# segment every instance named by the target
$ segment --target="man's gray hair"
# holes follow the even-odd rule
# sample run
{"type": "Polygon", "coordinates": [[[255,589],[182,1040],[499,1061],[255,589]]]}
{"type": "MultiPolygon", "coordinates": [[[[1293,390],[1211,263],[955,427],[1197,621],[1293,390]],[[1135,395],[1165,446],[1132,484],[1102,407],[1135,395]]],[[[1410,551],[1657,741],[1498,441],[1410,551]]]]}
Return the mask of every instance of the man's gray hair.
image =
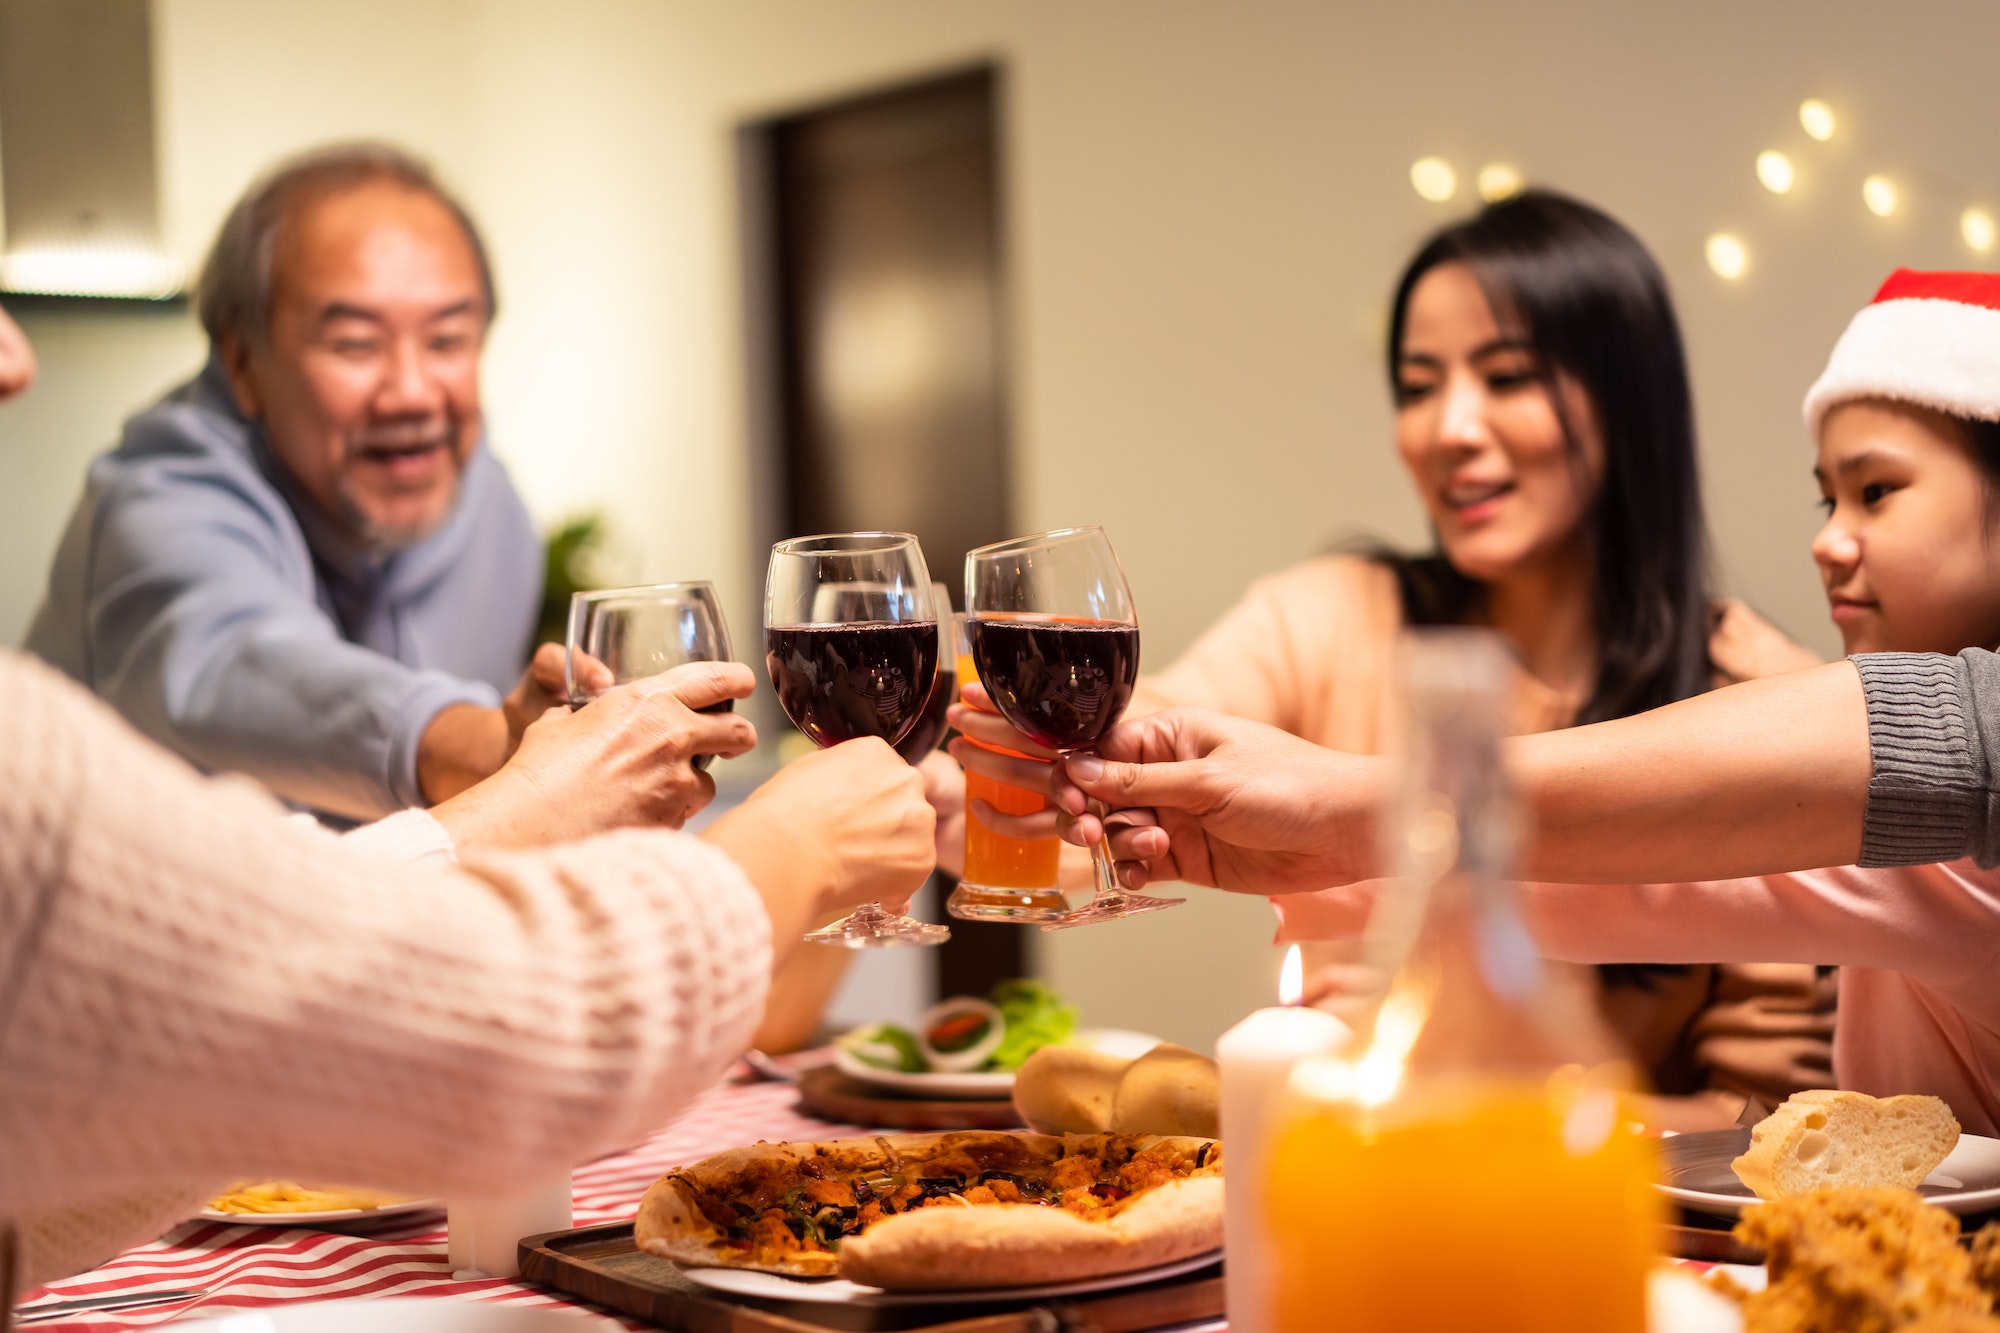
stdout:
{"type": "Polygon", "coordinates": [[[196,293],[197,312],[212,344],[219,345],[231,334],[259,344],[268,336],[276,243],[280,230],[300,206],[382,180],[434,197],[460,224],[477,265],[489,319],[497,308],[495,288],[484,242],[466,209],[443,187],[426,163],[394,145],[378,142],[355,142],[318,147],[283,161],[259,178],[230,210],[204,263],[196,293]]]}

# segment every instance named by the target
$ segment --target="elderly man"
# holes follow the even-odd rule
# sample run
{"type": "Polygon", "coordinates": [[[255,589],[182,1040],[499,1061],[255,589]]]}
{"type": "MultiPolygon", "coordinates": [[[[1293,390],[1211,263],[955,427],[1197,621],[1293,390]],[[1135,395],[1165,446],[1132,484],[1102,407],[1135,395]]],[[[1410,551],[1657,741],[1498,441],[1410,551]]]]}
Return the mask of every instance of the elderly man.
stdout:
{"type": "Polygon", "coordinates": [[[497,769],[546,699],[528,676],[502,701],[526,661],[541,590],[541,544],[501,465],[483,445],[478,368],[495,301],[487,254],[469,217],[421,164],[392,147],[359,145],[316,150],[280,166],[240,199],[224,223],[200,279],[198,305],[212,351],[200,375],[127,423],[121,445],[93,463],[84,496],[63,538],[27,646],[107,699],[143,731],[206,769],[248,772],[295,804],[362,819],[446,798],[497,769]]]}

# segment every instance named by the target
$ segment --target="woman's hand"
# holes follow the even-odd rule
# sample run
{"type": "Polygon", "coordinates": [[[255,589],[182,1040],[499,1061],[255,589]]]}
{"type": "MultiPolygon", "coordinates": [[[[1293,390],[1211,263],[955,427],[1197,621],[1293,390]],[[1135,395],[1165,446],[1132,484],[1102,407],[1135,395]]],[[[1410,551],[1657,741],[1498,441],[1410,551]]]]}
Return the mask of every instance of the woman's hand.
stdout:
{"type": "Polygon", "coordinates": [[[1108,733],[1094,755],[1072,755],[1052,777],[1050,788],[1067,840],[1086,846],[1109,833],[1112,852],[1120,863],[1120,877],[1134,889],[1154,880],[1176,880],[1269,896],[1347,883],[1374,873],[1376,807],[1386,779],[1384,761],[1324,749],[1266,725],[1199,709],[1174,709],[1121,723],[1108,733]],[[1119,811],[1104,822],[1086,810],[1086,796],[1119,811]]]}
{"type": "MultiPolygon", "coordinates": [[[[1003,785],[1033,792],[1048,791],[1055,776],[1055,754],[1025,737],[995,711],[983,687],[973,681],[961,689],[961,701],[947,712],[948,724],[963,734],[948,745],[949,754],[968,772],[977,772],[1003,785]],[[992,746],[1014,751],[1014,755],[996,753],[992,746]]],[[[985,827],[1003,836],[1026,840],[1044,839],[1058,834],[1058,818],[1052,807],[1028,815],[1009,815],[982,801],[972,801],[970,809],[985,827]]]]}
{"type": "Polygon", "coordinates": [[[433,809],[459,845],[536,845],[568,841],[623,826],[679,827],[714,798],[714,780],[692,765],[696,755],[740,756],[756,746],[756,730],[749,720],[733,714],[695,711],[726,699],[749,698],[756,681],[749,668],[737,663],[695,662],[607,691],[581,711],[552,705],[524,730],[518,750],[496,774],[433,809]]]}
{"type": "Polygon", "coordinates": [[[923,776],[878,738],[863,738],[812,753],[787,765],[738,807],[716,821],[702,836],[735,859],[763,895],[773,918],[774,942],[782,949],[818,919],[877,901],[899,911],[935,868],[935,814],[925,798],[923,776]]]}

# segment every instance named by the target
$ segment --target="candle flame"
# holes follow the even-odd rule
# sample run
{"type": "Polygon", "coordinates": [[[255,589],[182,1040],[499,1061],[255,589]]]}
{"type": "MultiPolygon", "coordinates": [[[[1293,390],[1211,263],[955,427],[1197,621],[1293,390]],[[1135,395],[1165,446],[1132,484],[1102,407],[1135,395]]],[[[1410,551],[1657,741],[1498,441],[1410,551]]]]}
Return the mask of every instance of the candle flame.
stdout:
{"type": "Polygon", "coordinates": [[[1297,1006],[1301,1001],[1303,993],[1303,974],[1302,953],[1299,945],[1293,944],[1286,952],[1281,969],[1278,991],[1279,1003],[1284,1006],[1297,1006]]]}

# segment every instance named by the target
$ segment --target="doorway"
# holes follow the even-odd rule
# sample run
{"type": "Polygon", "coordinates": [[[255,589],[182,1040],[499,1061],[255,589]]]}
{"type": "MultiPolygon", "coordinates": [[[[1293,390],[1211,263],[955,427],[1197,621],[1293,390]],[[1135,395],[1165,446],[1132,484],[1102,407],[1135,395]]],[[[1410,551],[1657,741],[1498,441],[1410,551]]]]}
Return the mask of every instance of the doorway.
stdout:
{"type": "MultiPolygon", "coordinates": [[[[760,122],[743,131],[754,494],[759,541],[754,553],[759,587],[769,543],[789,535],[879,529],[914,532],[921,541],[933,576],[961,607],[964,551],[1011,535],[997,68],[983,66],[879,90],[760,122]]],[[[995,981],[1028,971],[1027,932],[1019,927],[953,920],[951,942],[930,951],[929,995],[985,992],[995,981]]]]}

